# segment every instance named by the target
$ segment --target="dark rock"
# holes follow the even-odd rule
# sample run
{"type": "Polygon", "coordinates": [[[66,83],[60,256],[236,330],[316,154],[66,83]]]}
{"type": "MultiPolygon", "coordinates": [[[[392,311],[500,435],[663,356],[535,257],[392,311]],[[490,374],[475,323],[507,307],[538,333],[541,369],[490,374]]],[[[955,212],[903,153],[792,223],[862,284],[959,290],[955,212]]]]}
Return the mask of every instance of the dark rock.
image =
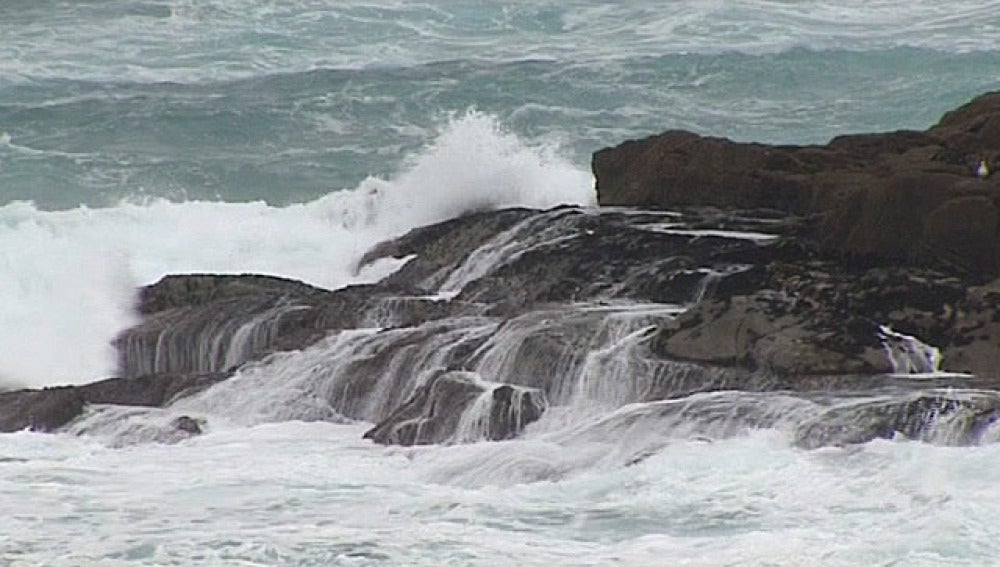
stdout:
{"type": "Polygon", "coordinates": [[[216,383],[226,379],[229,375],[225,373],[213,373],[209,374],[194,374],[172,375],[165,374],[149,375],[133,378],[114,378],[76,387],[87,403],[113,404],[131,406],[163,407],[177,399],[195,394],[216,383]]]}
{"type": "Polygon", "coordinates": [[[119,373],[125,377],[161,373],[197,373],[225,371],[265,353],[280,340],[307,344],[322,337],[315,320],[318,315],[313,307],[318,299],[329,293],[297,282],[262,276],[186,275],[167,277],[140,290],[139,312],[144,315],[141,323],[123,333],[115,342],[119,352],[119,373]]]}
{"type": "Polygon", "coordinates": [[[544,411],[546,403],[537,390],[503,384],[492,389],[492,401],[486,433],[486,438],[493,441],[513,438],[519,434],[525,426],[539,419],[544,411]]]}
{"type": "Polygon", "coordinates": [[[203,432],[204,420],[194,418],[184,415],[173,420],[172,424],[176,429],[192,436],[199,435],[203,432]]]}
{"type": "Polygon", "coordinates": [[[978,180],[974,170],[981,159],[1000,167],[1000,93],[989,93],[944,116],[938,124],[925,132],[906,131],[837,137],[825,146],[776,146],[736,143],[725,139],[704,137],[676,130],[594,153],[593,164],[600,204],[676,209],[687,206],[712,206],[730,208],[767,208],[817,218],[811,235],[824,251],[850,258],[875,261],[891,260],[931,266],[988,279],[1000,273],[1000,229],[997,213],[1000,208],[1000,174],[978,180]]]}
{"type": "Polygon", "coordinates": [[[227,299],[266,294],[287,297],[302,297],[321,295],[327,292],[295,280],[254,274],[232,275],[216,275],[194,274],[192,275],[169,275],[154,284],[140,289],[137,307],[138,313],[146,315],[181,307],[192,307],[227,299]]]}
{"type": "Polygon", "coordinates": [[[749,271],[723,277],[706,295],[705,299],[678,317],[674,323],[662,325],[652,349],[663,357],[798,376],[825,374],[867,374],[892,372],[878,328],[884,324],[941,349],[943,370],[967,372],[988,376],[995,375],[1000,361],[1000,328],[991,320],[1000,310],[1000,280],[983,286],[969,286],[967,282],[931,269],[900,266],[874,267],[847,267],[837,262],[808,260],[795,264],[766,260],[749,271]]]}
{"type": "Polygon", "coordinates": [[[302,349],[325,337],[330,331],[365,326],[404,325],[442,316],[444,305],[425,299],[401,297],[385,289],[369,285],[352,286],[332,292],[289,280],[255,275],[184,275],[167,277],[141,290],[139,310],[145,315],[140,323],[121,334],[116,341],[119,357],[119,375],[130,376],[163,373],[205,373],[230,371],[248,361],[259,359],[272,352],[302,349]]]}
{"type": "Polygon", "coordinates": [[[87,404],[111,404],[134,406],[161,407],[180,397],[191,395],[227,377],[223,374],[207,374],[203,375],[150,375],[131,379],[114,378],[79,386],[68,386],[35,390],[23,390],[0,393],[0,432],[9,432],[27,429],[46,432],[55,430],[69,423],[82,413],[87,404]]]}
{"type": "Polygon", "coordinates": [[[481,245],[529,217],[535,216],[537,211],[526,209],[506,209],[499,211],[474,213],[425,227],[416,228],[401,237],[379,244],[367,252],[360,261],[359,268],[385,257],[402,258],[413,255],[417,255],[417,261],[411,261],[381,282],[379,287],[401,290],[407,293],[434,293],[447,277],[450,271],[459,265],[481,245]]]}
{"type": "Polygon", "coordinates": [[[762,369],[782,375],[892,373],[892,369],[877,339],[875,324],[866,323],[856,336],[846,327],[824,327],[808,314],[795,314],[791,300],[774,292],[759,292],[748,296],[736,296],[724,299],[707,299],[679,317],[676,329],[669,329],[658,336],[657,351],[667,357],[719,365],[741,365],[753,370],[762,369]]]}
{"type": "Polygon", "coordinates": [[[73,420],[84,410],[85,400],[78,390],[72,387],[58,387],[39,390],[25,390],[0,393],[0,432],[10,432],[28,429],[35,431],[49,432],[57,429],[73,420]]]}
{"type": "MultiPolygon", "coordinates": [[[[360,267],[385,257],[410,258],[402,268],[379,283],[331,291],[267,276],[174,275],[140,291],[141,323],[118,338],[122,378],[81,387],[0,394],[0,430],[53,430],[73,420],[89,403],[162,406],[272,353],[305,349],[341,329],[381,328],[329,338],[339,351],[328,358],[307,359],[296,386],[337,415],[378,423],[365,436],[379,443],[415,444],[508,439],[541,416],[547,400],[562,404],[588,400],[611,406],[673,399],[679,402],[646,412],[661,423],[698,421],[723,436],[753,427],[788,426],[784,415],[766,410],[767,395],[713,409],[720,398],[686,399],[700,393],[720,391],[763,392],[794,398],[796,411],[820,411],[821,416],[800,428],[803,446],[844,443],[891,435],[931,439],[934,415],[972,415],[968,431],[984,431],[995,414],[990,402],[963,403],[893,382],[882,324],[941,348],[945,370],[974,372],[978,376],[950,378],[945,385],[995,384],[1000,360],[1000,279],[996,279],[1000,200],[996,176],[982,181],[971,174],[975,159],[1000,157],[992,115],[997,97],[988,97],[948,115],[930,131],[842,136],[821,147],[747,145],[677,131],[597,153],[594,162],[602,203],[684,209],[673,212],[565,207],[542,212],[522,209],[478,213],[417,230],[373,248],[360,267]],[[500,383],[485,382],[472,372],[442,372],[440,368],[477,368],[500,383]],[[605,310],[621,309],[622,318],[605,326],[605,310]],[[823,397],[850,401],[848,412],[823,397]],[[862,425],[838,432],[852,418],[862,425]]],[[[136,438],[197,434],[205,425],[194,417],[164,414],[155,431],[141,430],[146,416],[137,417],[136,438]]],[[[124,411],[105,407],[109,421],[124,411]]]]}
{"type": "Polygon", "coordinates": [[[516,436],[524,426],[538,419],[544,410],[544,402],[538,390],[520,388],[483,382],[476,374],[469,372],[452,371],[437,373],[415,391],[412,396],[387,418],[365,433],[365,437],[381,444],[411,445],[476,440],[480,437],[491,440],[501,440],[516,436]],[[489,396],[487,407],[474,407],[484,394],[489,396]]]}

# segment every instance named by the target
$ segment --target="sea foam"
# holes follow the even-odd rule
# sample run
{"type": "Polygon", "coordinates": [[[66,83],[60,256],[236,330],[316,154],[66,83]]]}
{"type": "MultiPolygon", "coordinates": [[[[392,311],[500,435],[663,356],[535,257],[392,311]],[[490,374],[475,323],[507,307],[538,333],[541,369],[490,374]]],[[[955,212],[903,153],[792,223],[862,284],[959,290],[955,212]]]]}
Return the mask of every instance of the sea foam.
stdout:
{"type": "Polygon", "coordinates": [[[374,244],[412,229],[473,211],[515,206],[544,208],[564,204],[592,205],[595,201],[591,174],[559,157],[556,147],[530,145],[502,128],[495,117],[474,110],[450,118],[430,145],[410,159],[399,175],[386,179],[370,177],[351,190],[334,191],[314,201],[277,208],[261,202],[241,203],[154,200],[145,202],[125,202],[111,208],[80,208],[59,212],[44,211],[27,202],[15,202],[0,208],[0,387],[85,383],[114,373],[115,357],[111,342],[117,334],[137,321],[133,308],[136,286],[150,284],[169,273],[258,273],[290,277],[329,289],[380,278],[388,269],[357,271],[357,261],[374,244]]]}

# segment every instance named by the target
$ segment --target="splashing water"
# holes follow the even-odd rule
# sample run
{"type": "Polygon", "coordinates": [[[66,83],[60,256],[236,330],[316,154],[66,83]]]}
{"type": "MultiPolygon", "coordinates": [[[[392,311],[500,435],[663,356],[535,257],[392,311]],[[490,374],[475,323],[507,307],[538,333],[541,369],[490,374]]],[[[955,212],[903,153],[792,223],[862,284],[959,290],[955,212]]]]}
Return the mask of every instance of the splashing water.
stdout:
{"type": "Polygon", "coordinates": [[[879,333],[887,358],[896,374],[933,374],[938,372],[940,367],[940,353],[938,348],[926,344],[911,336],[896,332],[887,326],[879,326],[879,333]]]}
{"type": "Polygon", "coordinates": [[[592,205],[595,200],[592,177],[557,157],[556,148],[531,146],[501,128],[494,116],[472,111],[451,119],[431,146],[413,158],[407,169],[392,179],[370,178],[353,190],[338,191],[311,202],[278,208],[261,203],[171,202],[125,203],[106,209],[81,208],[50,213],[23,202],[0,207],[0,295],[0,340],[5,346],[0,361],[0,384],[39,385],[88,382],[113,373],[115,358],[110,342],[120,331],[136,322],[131,310],[135,287],[151,283],[168,273],[256,273],[285,276],[327,288],[380,279],[387,271],[355,273],[357,262],[370,246],[411,229],[469,212],[509,206],[548,207],[563,204],[592,205]]]}

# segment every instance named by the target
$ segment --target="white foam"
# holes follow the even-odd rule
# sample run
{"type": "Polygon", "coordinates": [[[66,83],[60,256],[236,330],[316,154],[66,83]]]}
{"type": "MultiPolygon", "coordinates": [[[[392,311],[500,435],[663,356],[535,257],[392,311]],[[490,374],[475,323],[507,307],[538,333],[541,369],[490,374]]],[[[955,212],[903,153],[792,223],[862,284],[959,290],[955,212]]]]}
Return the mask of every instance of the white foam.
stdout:
{"type": "Polygon", "coordinates": [[[779,235],[766,233],[747,231],[735,231],[715,229],[691,229],[677,228],[677,224],[665,223],[667,224],[646,224],[632,225],[639,229],[657,233],[675,235],[697,237],[712,237],[725,238],[739,240],[748,240],[760,243],[770,242],[780,237],[779,235]]]}
{"type": "Polygon", "coordinates": [[[688,565],[941,565],[989,565],[1000,553],[996,527],[999,517],[1000,445],[958,449],[923,443],[878,441],[853,449],[796,450],[776,431],[760,431],[710,443],[680,439],[632,466],[602,463],[602,456],[616,447],[606,444],[559,445],[532,440],[414,448],[385,448],[360,439],[367,424],[285,423],[216,430],[174,445],[144,444],[113,451],[88,438],[22,432],[5,436],[0,461],[0,493],[8,510],[0,552],[25,565],[239,564],[392,565],[661,565],[665,562],[688,565]]]}
{"type": "Polygon", "coordinates": [[[402,173],[391,179],[369,178],[352,190],[336,191],[312,202],[279,208],[262,203],[182,202],[152,201],[99,209],[81,208],[57,212],[42,211],[30,203],[19,202],[0,207],[0,385],[39,385],[88,382],[113,372],[114,354],[109,344],[119,332],[137,320],[131,312],[135,286],[152,283],[167,273],[261,273],[290,277],[328,288],[377,279],[402,263],[356,273],[358,259],[374,244],[413,228],[474,211],[514,206],[547,207],[563,204],[593,205],[595,199],[592,176],[557,156],[555,148],[529,146],[513,134],[505,132],[494,117],[473,111],[451,118],[434,143],[412,158],[402,173]]]}

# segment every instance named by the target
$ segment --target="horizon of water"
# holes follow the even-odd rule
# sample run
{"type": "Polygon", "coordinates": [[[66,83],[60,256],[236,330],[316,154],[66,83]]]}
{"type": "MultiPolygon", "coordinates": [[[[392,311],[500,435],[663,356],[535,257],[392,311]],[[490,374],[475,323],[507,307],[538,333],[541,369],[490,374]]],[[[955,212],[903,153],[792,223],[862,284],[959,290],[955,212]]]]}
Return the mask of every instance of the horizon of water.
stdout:
{"type": "MultiPolygon", "coordinates": [[[[928,127],[947,111],[1000,84],[1000,1],[872,1],[600,2],[346,1],[174,0],[16,1],[0,3],[0,366],[0,388],[89,382],[115,373],[111,339],[134,322],[135,289],[170,273],[267,273],[330,288],[377,279],[389,269],[356,273],[357,261],[376,242],[470,211],[511,206],[595,205],[589,155],[599,148],[677,127],[747,142],[816,143],[847,133],[928,127]]],[[[658,565],[666,559],[691,565],[985,564],[1000,555],[995,494],[997,443],[964,448],[886,439],[851,448],[799,449],[782,428],[750,429],[734,436],[682,436],[657,441],[647,458],[625,465],[617,442],[536,429],[513,441],[409,449],[377,447],[359,438],[368,424],[228,420],[255,397],[261,412],[284,394],[261,377],[260,390],[227,399],[224,388],[191,402],[212,424],[203,436],[169,445],[140,440],[164,415],[149,410],[110,424],[114,436],[20,433],[0,435],[0,512],[9,520],[0,536],[0,564],[477,565],[658,565]],[[136,428],[140,442],[117,443],[125,426],[136,428]]]]}

